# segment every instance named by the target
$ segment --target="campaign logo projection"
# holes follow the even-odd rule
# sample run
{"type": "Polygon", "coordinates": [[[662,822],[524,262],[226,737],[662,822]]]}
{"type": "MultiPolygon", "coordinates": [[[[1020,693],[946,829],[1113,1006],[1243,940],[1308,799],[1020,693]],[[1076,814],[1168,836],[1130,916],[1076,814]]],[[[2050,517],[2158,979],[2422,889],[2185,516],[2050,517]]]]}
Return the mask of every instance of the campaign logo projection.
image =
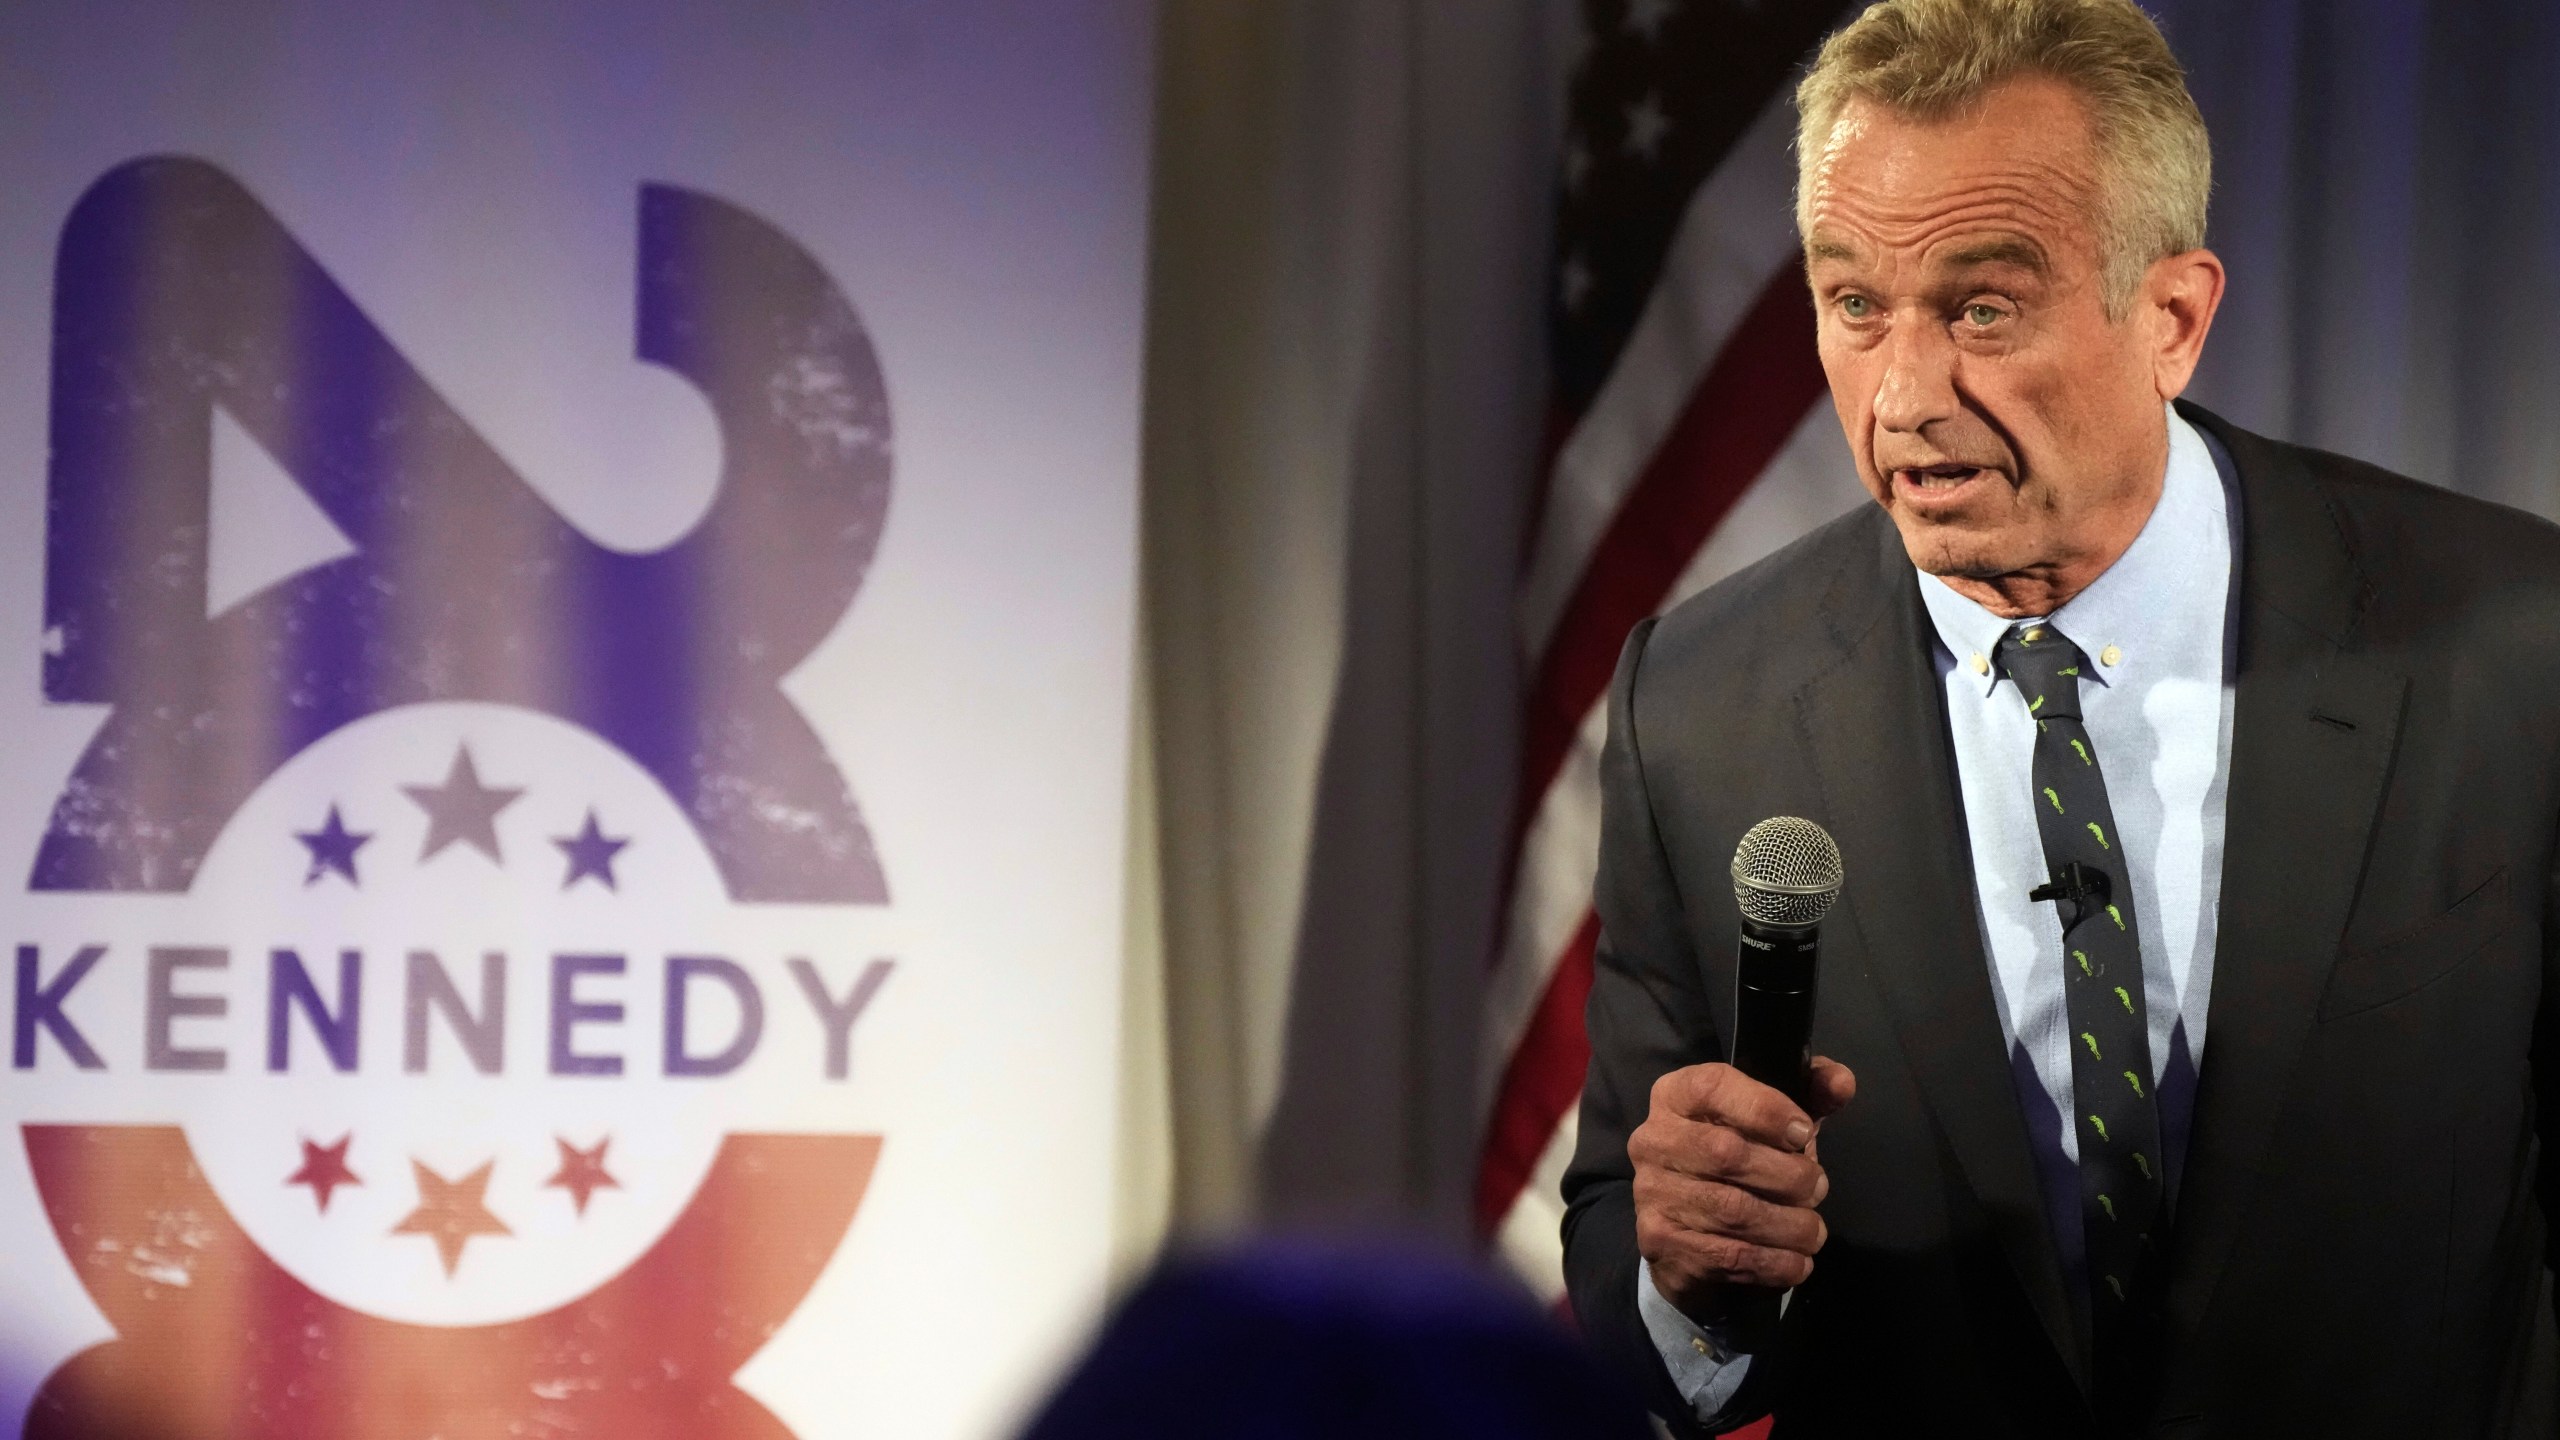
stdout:
{"type": "Polygon", "coordinates": [[[101,176],[64,221],[54,280],[41,672],[48,701],[106,708],[45,821],[26,891],[83,897],[13,935],[12,1075],[42,1078],[53,1114],[19,1131],[52,1237],[114,1334],[52,1369],[25,1420],[28,1437],[790,1436],[735,1377],[801,1304],[857,1219],[884,1137],[807,1122],[859,1079],[862,1035],[895,996],[898,962],[807,920],[887,906],[890,886],[853,786],[785,691],[784,680],[853,606],[889,514],[889,390],[860,316],[810,253],[750,210],[693,190],[650,184],[637,197],[636,359],[682,377],[716,418],[723,464],[711,508],[680,541],[646,554],[603,547],[550,508],[242,181],[206,161],[160,156],[101,176]],[[246,576],[224,570],[225,486],[301,549],[246,576]]]}

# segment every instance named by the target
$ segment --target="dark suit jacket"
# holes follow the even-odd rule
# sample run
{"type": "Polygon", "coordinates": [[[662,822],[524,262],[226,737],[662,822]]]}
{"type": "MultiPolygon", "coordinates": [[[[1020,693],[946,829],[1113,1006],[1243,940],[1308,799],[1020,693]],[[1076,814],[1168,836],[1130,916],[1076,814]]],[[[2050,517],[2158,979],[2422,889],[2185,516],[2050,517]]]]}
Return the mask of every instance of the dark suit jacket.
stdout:
{"type": "Polygon", "coordinates": [[[2165,1332],[2142,1399],[2121,1408],[2090,1399],[2086,1330],[2057,1261],[1981,946],[1952,752],[1918,581],[1888,516],[1866,506],[1634,632],[1611,690],[1597,902],[1604,928],[1587,1015],[1593,1051],[1564,1223],[1570,1291],[1583,1328],[1685,1433],[1696,1433],[1639,1318],[1628,1140],[1661,1073],[1723,1056],[1738,924],[1727,867],[1741,833],[1764,816],[1798,813],[1829,826],[1844,853],[1848,887],[1826,924],[1815,1048],[1854,1068],[1860,1094],[1821,1136],[1830,1238],[1732,1415],[1777,1414],[1777,1436],[2515,1436],[2560,1434],[2560,1344],[2545,1216],[2560,1199],[2560,890],[2552,875],[2560,813],[2560,529],[2338,457],[2267,441],[2186,407],[2227,445],[2242,490],[2238,666],[2219,933],[2191,1140],[2168,1245],[2165,1332]]]}

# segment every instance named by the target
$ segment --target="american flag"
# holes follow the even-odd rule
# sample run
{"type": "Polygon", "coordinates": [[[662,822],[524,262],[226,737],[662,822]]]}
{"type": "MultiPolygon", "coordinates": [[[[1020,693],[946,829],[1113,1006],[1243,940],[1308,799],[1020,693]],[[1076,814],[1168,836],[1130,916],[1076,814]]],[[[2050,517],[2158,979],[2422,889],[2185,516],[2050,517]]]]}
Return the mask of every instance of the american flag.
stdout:
{"type": "Polygon", "coordinates": [[[1575,1141],[1575,1110],[1590,1054],[1582,1020],[1599,925],[1591,907],[1598,837],[1605,690],[1626,634],[1644,617],[1728,574],[1861,500],[1844,442],[1827,404],[1793,221],[1792,87],[1813,47],[1843,13],[1838,0],[1583,0],[1581,46],[1571,77],[1549,312],[1553,404],[1543,490],[1521,581],[1518,612],[1530,675],[1513,868],[1486,1012],[1485,1133],[1475,1204],[1479,1227],[1515,1270],[1552,1300],[1562,1296],[1559,1182],[1575,1141]]]}

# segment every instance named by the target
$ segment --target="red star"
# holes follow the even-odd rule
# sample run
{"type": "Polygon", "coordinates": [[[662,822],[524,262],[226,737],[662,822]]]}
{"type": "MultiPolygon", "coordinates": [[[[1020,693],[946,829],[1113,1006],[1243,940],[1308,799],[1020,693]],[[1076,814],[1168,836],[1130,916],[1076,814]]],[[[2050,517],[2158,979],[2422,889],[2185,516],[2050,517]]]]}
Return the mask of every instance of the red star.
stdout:
{"type": "Polygon", "coordinates": [[[611,1137],[605,1136],[590,1150],[580,1150],[562,1138],[554,1137],[560,1152],[561,1162],[559,1171],[545,1183],[546,1188],[565,1188],[571,1193],[577,1213],[582,1216],[594,1191],[600,1188],[621,1188],[618,1181],[605,1169],[604,1158],[611,1137]]]}
{"type": "Polygon", "coordinates": [[[420,1195],[420,1206],[394,1228],[392,1234],[423,1234],[433,1239],[449,1278],[455,1272],[468,1239],[481,1235],[511,1235],[511,1230],[485,1207],[484,1196],[495,1161],[488,1162],[458,1181],[447,1180],[413,1159],[413,1168],[420,1195]]]}
{"type": "Polygon", "coordinates": [[[302,1162],[300,1169],[282,1183],[308,1185],[314,1193],[319,1211],[325,1214],[334,1188],[340,1185],[360,1185],[364,1182],[348,1167],[346,1157],[352,1139],[351,1132],[329,1146],[321,1146],[307,1139],[301,1140],[302,1162]]]}

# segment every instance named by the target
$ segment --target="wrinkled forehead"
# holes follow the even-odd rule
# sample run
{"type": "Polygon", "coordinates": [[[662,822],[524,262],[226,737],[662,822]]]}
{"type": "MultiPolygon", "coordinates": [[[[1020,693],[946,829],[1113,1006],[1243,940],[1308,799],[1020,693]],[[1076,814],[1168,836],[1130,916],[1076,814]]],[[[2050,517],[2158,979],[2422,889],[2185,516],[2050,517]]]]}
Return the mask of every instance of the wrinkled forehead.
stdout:
{"type": "Polygon", "coordinates": [[[2087,113],[2078,96],[2059,83],[2038,77],[2005,83],[1951,114],[1918,116],[1865,97],[1852,97],[1804,170],[1803,218],[1807,258],[1871,263],[1890,256],[1922,256],[1934,263],[2004,263],[2051,269],[2095,254],[2097,235],[2098,161],[2087,113]]]}

